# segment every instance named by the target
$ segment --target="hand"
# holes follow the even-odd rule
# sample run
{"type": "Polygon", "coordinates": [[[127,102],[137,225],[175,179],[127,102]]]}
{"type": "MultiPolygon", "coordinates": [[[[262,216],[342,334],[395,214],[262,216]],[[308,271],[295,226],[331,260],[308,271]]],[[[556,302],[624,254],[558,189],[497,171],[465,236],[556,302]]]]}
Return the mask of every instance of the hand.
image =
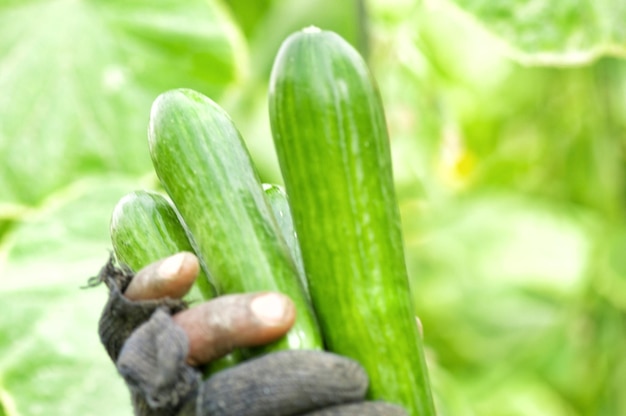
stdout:
{"type": "MultiPolygon", "coordinates": [[[[290,329],[295,320],[296,313],[294,304],[287,296],[277,293],[257,293],[222,296],[173,315],[173,321],[182,328],[189,340],[189,351],[186,361],[193,366],[206,364],[227,354],[235,348],[251,347],[266,344],[278,339],[290,329]]],[[[133,301],[166,298],[181,299],[190,289],[198,273],[199,265],[197,257],[190,253],[183,252],[156,262],[139,271],[132,280],[124,292],[125,297],[133,301]]]]}
{"type": "MultiPolygon", "coordinates": [[[[114,325],[107,323],[110,315],[136,316],[136,312],[118,314],[119,304],[135,306],[149,303],[155,311],[146,322],[131,331],[127,324],[127,334],[119,348],[111,347],[106,334],[102,340],[132,392],[135,413],[141,415],[287,415],[306,414],[311,416],[336,415],[407,415],[401,408],[385,403],[363,401],[367,385],[367,376],[356,362],[334,354],[316,351],[287,351],[269,354],[221,372],[204,381],[200,379],[199,372],[189,365],[206,364],[229,352],[233,348],[259,345],[275,340],[287,332],[295,320],[295,308],[290,299],[278,293],[264,293],[223,296],[182,311],[176,302],[189,290],[198,271],[198,259],[190,253],[180,253],[150,265],[134,275],[118,276],[107,280],[102,274],[114,274],[116,269],[104,267],[100,277],[110,286],[114,300],[116,287],[120,290],[116,301],[110,301],[103,315],[105,329],[114,325]]],[[[103,332],[115,334],[119,331],[109,330],[103,332]]]]}

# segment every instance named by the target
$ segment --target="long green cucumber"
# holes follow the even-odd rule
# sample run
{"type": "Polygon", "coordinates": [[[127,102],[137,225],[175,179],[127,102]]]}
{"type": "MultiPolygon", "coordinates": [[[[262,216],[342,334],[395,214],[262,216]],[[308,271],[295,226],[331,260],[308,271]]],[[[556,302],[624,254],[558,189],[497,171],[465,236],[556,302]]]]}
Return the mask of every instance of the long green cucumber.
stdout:
{"type": "Polygon", "coordinates": [[[403,405],[411,415],[435,415],[421,339],[416,325],[403,250],[400,219],[394,186],[388,135],[382,102],[376,85],[362,57],[341,37],[331,32],[309,28],[289,36],[280,48],[271,74],[269,106],[272,131],[301,249],[312,300],[328,349],[353,358],[364,366],[370,377],[369,397],[403,405]]]}
{"type": "Polygon", "coordinates": [[[295,324],[285,337],[260,351],[271,351],[279,349],[321,349],[323,345],[317,322],[299,279],[296,267],[279,229],[247,150],[240,135],[229,116],[214,102],[200,93],[185,88],[162,93],[155,101],[152,107],[149,126],[149,147],[156,173],[192,235],[201,255],[205,260],[209,273],[218,294],[263,291],[279,291],[291,297],[298,311],[295,324]]]}
{"type": "MultiPolygon", "coordinates": [[[[182,251],[195,252],[193,245],[173,206],[164,196],[155,192],[139,190],[128,194],[121,198],[114,208],[110,224],[110,234],[116,259],[133,270],[137,271],[153,262],[182,251]]],[[[215,292],[209,281],[202,258],[199,258],[201,268],[191,290],[185,297],[186,301],[194,302],[211,299],[215,296],[215,292]]],[[[209,364],[203,371],[207,376],[234,365],[241,361],[241,355],[239,351],[234,351],[226,356],[209,364]]]]}
{"type": "MultiPolygon", "coordinates": [[[[110,224],[110,234],[115,254],[118,261],[137,271],[151,263],[181,251],[194,252],[192,245],[176,213],[175,209],[165,197],[155,192],[141,190],[130,193],[121,198],[114,208],[110,224]]],[[[190,294],[187,298],[194,301],[213,298],[215,293],[204,270],[205,266],[201,264],[201,269],[190,294]]]]}

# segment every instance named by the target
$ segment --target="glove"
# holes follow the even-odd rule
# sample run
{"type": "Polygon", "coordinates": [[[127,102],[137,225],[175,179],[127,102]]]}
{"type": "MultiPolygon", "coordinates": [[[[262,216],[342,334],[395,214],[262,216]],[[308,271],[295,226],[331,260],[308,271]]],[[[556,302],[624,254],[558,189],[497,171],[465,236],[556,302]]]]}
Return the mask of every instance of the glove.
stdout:
{"type": "Polygon", "coordinates": [[[207,380],[202,379],[200,371],[185,362],[189,348],[189,340],[184,330],[173,321],[172,315],[187,308],[183,301],[168,298],[156,300],[131,301],[122,294],[134,276],[129,270],[116,267],[110,259],[96,279],[105,282],[109,289],[109,297],[99,323],[99,335],[104,346],[130,390],[135,415],[148,416],[204,416],[237,415],[266,416],[273,415],[346,416],[407,415],[402,408],[387,403],[364,401],[368,381],[365,372],[355,361],[330,353],[318,351],[285,351],[273,353],[248,361],[214,375],[207,380]]]}

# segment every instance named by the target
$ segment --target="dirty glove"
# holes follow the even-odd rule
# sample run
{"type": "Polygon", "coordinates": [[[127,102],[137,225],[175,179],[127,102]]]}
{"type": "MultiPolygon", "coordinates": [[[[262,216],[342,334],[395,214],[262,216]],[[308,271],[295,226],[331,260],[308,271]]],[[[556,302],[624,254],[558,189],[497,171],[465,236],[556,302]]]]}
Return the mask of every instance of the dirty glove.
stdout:
{"type": "Polygon", "coordinates": [[[134,275],[127,270],[116,268],[111,261],[102,270],[98,278],[109,286],[110,295],[100,320],[99,331],[104,346],[128,385],[136,415],[149,416],[173,415],[184,416],[255,415],[302,415],[317,416],[343,415],[348,416],[407,415],[401,408],[386,403],[363,401],[367,385],[367,377],[363,369],[354,361],[334,354],[318,351],[286,351],[268,354],[215,374],[207,380],[203,380],[199,371],[186,362],[189,346],[188,334],[172,319],[172,315],[186,308],[182,301],[167,298],[155,300],[131,301],[122,294],[134,275]]]}

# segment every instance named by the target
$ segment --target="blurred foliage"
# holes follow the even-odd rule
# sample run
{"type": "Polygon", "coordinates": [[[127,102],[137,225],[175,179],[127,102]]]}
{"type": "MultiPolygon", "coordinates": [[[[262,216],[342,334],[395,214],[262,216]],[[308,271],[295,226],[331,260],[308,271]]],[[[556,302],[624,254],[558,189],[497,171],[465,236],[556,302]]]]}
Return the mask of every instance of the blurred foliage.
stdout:
{"type": "Polygon", "coordinates": [[[3,58],[0,73],[0,88],[4,92],[0,101],[0,152],[10,155],[0,167],[0,203],[37,204],[46,196],[84,175],[115,171],[137,175],[148,170],[150,163],[144,138],[148,114],[140,114],[161,91],[183,84],[214,96],[239,77],[241,70],[237,65],[247,66],[242,41],[220,7],[210,6],[200,0],[181,3],[177,1],[160,1],[158,6],[146,1],[33,1],[9,2],[0,4],[0,54],[3,58]]]}
{"type": "Polygon", "coordinates": [[[626,31],[622,23],[622,18],[626,12],[626,4],[620,1],[608,0],[599,0],[592,2],[581,0],[572,0],[557,2],[546,0],[530,0],[513,2],[478,0],[437,0],[444,7],[451,7],[456,12],[478,19],[478,24],[500,40],[499,48],[505,53],[520,61],[537,64],[550,65],[577,65],[588,62],[602,55],[626,56],[626,31]]]}
{"type": "Polygon", "coordinates": [[[230,112],[243,134],[265,182],[280,182],[267,120],[266,94],[268,71],[280,43],[291,31],[313,24],[339,32],[367,56],[386,104],[408,261],[416,307],[424,327],[431,374],[440,415],[626,415],[626,399],[620,392],[626,381],[626,364],[622,351],[626,338],[626,198],[624,149],[626,142],[626,75],[624,21],[626,10],[619,2],[544,1],[492,2],[473,0],[378,0],[345,2],[280,0],[246,1],[35,1],[0,0],[0,185],[0,354],[0,415],[75,414],[131,414],[126,392],[94,333],[105,290],[79,290],[109,256],[108,222],[115,202],[130,190],[157,186],[149,165],[145,132],[151,100],[164,89],[187,86],[211,95],[230,112]]]}

